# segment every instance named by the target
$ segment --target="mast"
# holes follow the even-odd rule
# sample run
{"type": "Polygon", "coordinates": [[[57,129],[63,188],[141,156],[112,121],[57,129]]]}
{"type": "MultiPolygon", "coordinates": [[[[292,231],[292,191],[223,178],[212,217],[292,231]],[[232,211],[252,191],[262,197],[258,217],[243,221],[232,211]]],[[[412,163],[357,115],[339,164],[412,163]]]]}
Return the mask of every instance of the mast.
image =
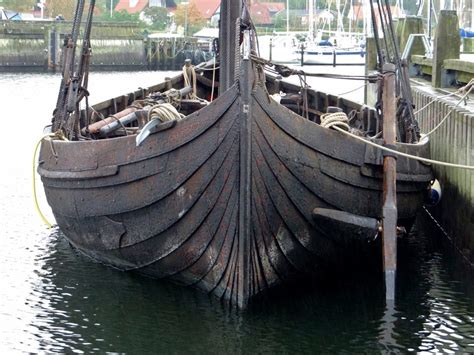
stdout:
{"type": "Polygon", "coordinates": [[[286,12],[287,16],[286,19],[286,23],[287,35],[289,34],[290,22],[289,5],[289,0],[287,0],[286,5],[286,12]]]}
{"type": "Polygon", "coordinates": [[[341,28],[342,18],[340,9],[341,5],[340,0],[336,0],[337,14],[337,23],[336,34],[336,38],[338,38],[340,34],[341,30],[341,28]]]}
{"type": "Polygon", "coordinates": [[[308,7],[309,15],[309,31],[308,36],[309,34],[309,39],[312,40],[314,39],[314,0],[309,0],[309,9],[308,7]]]}
{"type": "Polygon", "coordinates": [[[370,6],[368,2],[372,0],[364,0],[363,3],[363,7],[364,19],[363,17],[364,25],[364,35],[367,37],[372,34],[371,17],[371,13],[370,6]]]}
{"type": "Polygon", "coordinates": [[[428,14],[427,12],[428,20],[428,40],[431,41],[432,31],[432,0],[429,0],[428,5],[428,14]]]}
{"type": "Polygon", "coordinates": [[[235,72],[237,63],[236,56],[239,50],[239,46],[240,40],[238,36],[240,35],[240,24],[236,23],[240,17],[242,0],[222,0],[220,7],[219,45],[220,57],[219,94],[221,94],[232,86],[235,80],[235,72]]]}

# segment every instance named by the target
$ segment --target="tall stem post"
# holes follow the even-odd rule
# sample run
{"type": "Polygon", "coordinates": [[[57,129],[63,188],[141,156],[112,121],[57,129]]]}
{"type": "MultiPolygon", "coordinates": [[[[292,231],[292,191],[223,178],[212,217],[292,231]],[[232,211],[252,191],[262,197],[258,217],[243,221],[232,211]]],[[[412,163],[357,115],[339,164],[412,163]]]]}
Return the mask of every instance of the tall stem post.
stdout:
{"type": "MultiPolygon", "coordinates": [[[[383,258],[385,278],[386,296],[387,300],[395,300],[395,286],[397,263],[397,208],[396,185],[396,156],[385,154],[383,162],[383,205],[382,209],[383,221],[383,258]]],[[[395,64],[388,63],[383,66],[383,137],[385,145],[393,148],[396,142],[396,108],[395,85],[395,64]]]]}
{"type": "Polygon", "coordinates": [[[240,31],[237,21],[239,19],[241,11],[241,1],[235,0],[222,0],[221,2],[220,17],[219,42],[220,62],[219,92],[222,93],[231,87],[235,80],[236,60],[236,56],[239,50],[240,38],[239,40],[240,31]]]}

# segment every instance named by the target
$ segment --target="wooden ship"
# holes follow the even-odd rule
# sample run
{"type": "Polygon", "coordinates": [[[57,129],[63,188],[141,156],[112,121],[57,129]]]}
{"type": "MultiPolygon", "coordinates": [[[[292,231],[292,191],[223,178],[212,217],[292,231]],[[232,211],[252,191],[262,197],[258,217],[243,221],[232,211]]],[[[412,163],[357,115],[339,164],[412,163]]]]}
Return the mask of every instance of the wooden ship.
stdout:
{"type": "MultiPolygon", "coordinates": [[[[383,165],[386,157],[380,149],[365,144],[364,140],[383,143],[380,138],[370,139],[381,131],[382,120],[376,110],[323,92],[282,81],[279,76],[266,73],[254,50],[253,27],[241,17],[242,7],[238,1],[222,1],[221,15],[220,60],[199,66],[151,87],[108,100],[91,107],[83,104],[87,94],[87,66],[90,55],[89,35],[93,9],[90,5],[80,60],[75,62],[75,45],[79,31],[77,21],[64,50],[65,60],[63,78],[50,136],[42,142],[38,168],[46,195],[60,229],[73,246],[95,259],[120,270],[131,271],[197,288],[242,308],[263,291],[319,270],[329,270],[349,257],[356,260],[370,256],[382,258],[380,243],[371,243],[379,232],[383,218],[384,172],[383,165]],[[359,141],[339,131],[321,126],[321,118],[327,112],[346,112],[352,118],[346,122],[349,129],[364,138],[359,141]]],[[[422,204],[427,187],[432,177],[430,165],[400,156],[396,161],[396,225],[409,227],[422,204]]],[[[399,143],[392,146],[395,150],[423,157],[429,154],[428,143],[399,143]]],[[[84,1],[78,0],[76,18],[84,11],[84,1]]]]}

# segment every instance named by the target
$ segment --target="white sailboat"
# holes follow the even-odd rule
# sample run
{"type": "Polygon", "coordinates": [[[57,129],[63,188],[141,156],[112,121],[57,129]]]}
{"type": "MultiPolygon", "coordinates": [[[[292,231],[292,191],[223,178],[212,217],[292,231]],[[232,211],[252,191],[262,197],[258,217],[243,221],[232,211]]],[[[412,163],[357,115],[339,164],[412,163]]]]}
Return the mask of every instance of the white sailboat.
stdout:
{"type": "MultiPolygon", "coordinates": [[[[336,0],[337,18],[337,27],[336,31],[327,30],[329,31],[319,30],[316,37],[313,35],[314,31],[314,20],[312,21],[314,10],[314,0],[309,0],[309,11],[310,15],[309,34],[309,39],[302,50],[301,48],[294,53],[300,55],[303,50],[303,64],[308,65],[361,65],[365,64],[365,41],[361,40],[362,35],[359,33],[345,32],[343,26],[340,0],[336,0]],[[323,33],[331,37],[327,40],[321,40],[323,33]]],[[[352,0],[350,6],[349,15],[353,16],[352,0]]],[[[328,7],[330,8],[332,1],[330,1],[328,7]]]]}
{"type": "Polygon", "coordinates": [[[270,36],[262,35],[264,36],[259,36],[259,44],[260,56],[265,59],[270,60],[274,63],[279,64],[297,64],[298,62],[294,52],[298,46],[298,41],[294,33],[290,33],[290,23],[289,0],[286,0],[286,32],[276,33],[270,36]]]}

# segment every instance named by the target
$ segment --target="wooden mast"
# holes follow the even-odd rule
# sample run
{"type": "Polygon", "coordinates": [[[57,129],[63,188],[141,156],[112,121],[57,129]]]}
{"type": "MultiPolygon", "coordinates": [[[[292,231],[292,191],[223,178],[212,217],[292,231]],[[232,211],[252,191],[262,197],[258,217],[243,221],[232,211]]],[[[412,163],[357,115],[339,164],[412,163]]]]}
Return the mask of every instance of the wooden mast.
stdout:
{"type": "Polygon", "coordinates": [[[237,61],[236,58],[239,48],[239,44],[237,20],[240,16],[241,12],[241,0],[222,0],[220,7],[219,45],[220,57],[219,94],[221,94],[232,86],[235,80],[235,73],[237,61]]]}

